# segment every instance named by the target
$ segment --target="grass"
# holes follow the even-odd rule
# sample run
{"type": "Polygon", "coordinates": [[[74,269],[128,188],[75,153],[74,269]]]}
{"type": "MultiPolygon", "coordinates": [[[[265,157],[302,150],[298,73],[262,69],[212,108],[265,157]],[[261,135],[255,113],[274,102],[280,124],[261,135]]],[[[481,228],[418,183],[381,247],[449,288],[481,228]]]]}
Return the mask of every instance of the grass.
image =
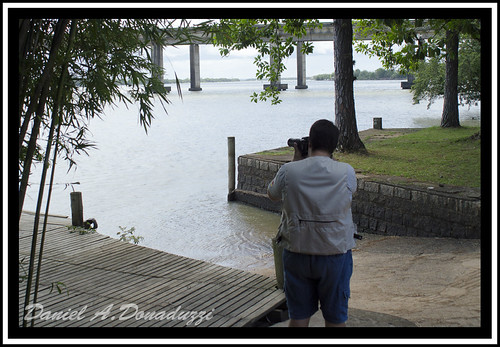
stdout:
{"type": "Polygon", "coordinates": [[[274,156],[289,155],[289,154],[293,155],[293,148],[291,147],[284,147],[284,148],[273,150],[268,150],[256,153],[255,154],[259,155],[274,156]]]}
{"type": "Polygon", "coordinates": [[[369,155],[340,153],[333,153],[336,159],[351,164],[355,169],[365,173],[403,177],[429,183],[471,187],[480,187],[481,183],[480,149],[481,145],[480,140],[472,135],[479,133],[480,127],[443,128],[437,127],[431,127],[397,137],[375,141],[366,141],[365,145],[369,155]]]}

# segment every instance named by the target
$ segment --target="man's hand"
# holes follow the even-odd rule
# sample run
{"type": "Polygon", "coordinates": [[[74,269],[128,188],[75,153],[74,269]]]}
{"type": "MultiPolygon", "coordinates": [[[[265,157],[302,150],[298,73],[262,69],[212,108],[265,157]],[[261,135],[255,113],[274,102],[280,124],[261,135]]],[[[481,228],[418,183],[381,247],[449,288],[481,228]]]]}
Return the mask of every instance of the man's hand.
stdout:
{"type": "Polygon", "coordinates": [[[296,141],[293,145],[294,149],[294,156],[292,161],[298,161],[306,158],[307,157],[303,157],[301,152],[298,148],[296,141]]]}

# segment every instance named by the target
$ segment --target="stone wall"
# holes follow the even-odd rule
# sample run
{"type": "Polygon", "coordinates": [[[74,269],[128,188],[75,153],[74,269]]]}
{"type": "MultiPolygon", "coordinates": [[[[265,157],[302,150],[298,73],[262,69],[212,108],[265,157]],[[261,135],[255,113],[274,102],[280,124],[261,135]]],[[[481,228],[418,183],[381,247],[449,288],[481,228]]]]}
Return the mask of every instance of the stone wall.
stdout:
{"type": "Polygon", "coordinates": [[[257,156],[247,155],[238,157],[238,178],[237,189],[247,191],[263,194],[267,194],[267,187],[276,174],[283,162],[258,158],[257,156]]]}
{"type": "Polygon", "coordinates": [[[358,190],[353,197],[352,209],[354,222],[358,225],[358,231],[381,234],[405,236],[470,238],[480,238],[481,226],[481,199],[460,197],[445,193],[417,187],[407,187],[371,181],[358,177],[358,190]]]}
{"type": "MultiPolygon", "coordinates": [[[[479,194],[462,194],[459,189],[453,192],[430,189],[416,185],[409,186],[377,181],[373,178],[358,175],[358,190],[354,195],[352,204],[353,220],[357,224],[359,232],[403,236],[470,238],[481,238],[481,199],[479,194]]],[[[257,155],[243,155],[238,158],[238,183],[234,199],[278,213],[281,207],[280,203],[273,203],[267,197],[267,186],[278,170],[286,161],[270,159],[266,157],[257,155]]]]}

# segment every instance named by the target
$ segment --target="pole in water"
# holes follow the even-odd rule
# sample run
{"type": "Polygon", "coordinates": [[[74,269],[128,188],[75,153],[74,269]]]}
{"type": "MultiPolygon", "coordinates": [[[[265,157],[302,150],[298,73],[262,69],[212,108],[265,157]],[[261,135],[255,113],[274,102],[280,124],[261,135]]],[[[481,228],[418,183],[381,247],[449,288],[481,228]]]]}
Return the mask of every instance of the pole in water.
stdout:
{"type": "Polygon", "coordinates": [[[380,117],[376,117],[374,118],[373,119],[373,129],[383,130],[382,129],[382,118],[380,117]]]}
{"type": "Polygon", "coordinates": [[[83,226],[83,208],[82,193],[80,192],[71,192],[70,195],[71,202],[72,218],[72,225],[75,226],[83,226]]]}
{"type": "Polygon", "coordinates": [[[234,201],[235,179],[235,174],[236,170],[235,161],[235,137],[228,137],[228,201],[234,201]]]}

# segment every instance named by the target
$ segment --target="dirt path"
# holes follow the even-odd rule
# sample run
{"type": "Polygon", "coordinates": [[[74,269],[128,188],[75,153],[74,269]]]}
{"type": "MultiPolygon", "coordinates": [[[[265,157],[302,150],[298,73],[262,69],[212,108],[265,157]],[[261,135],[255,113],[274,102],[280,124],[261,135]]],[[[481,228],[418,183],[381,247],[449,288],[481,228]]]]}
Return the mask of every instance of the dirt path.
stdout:
{"type": "MultiPolygon", "coordinates": [[[[399,326],[440,327],[480,327],[480,241],[448,238],[428,238],[385,236],[365,234],[363,240],[357,240],[357,246],[353,251],[354,269],[351,281],[350,318],[347,326],[354,327],[378,326],[382,327],[399,326]]],[[[324,326],[321,313],[317,312],[311,320],[311,326],[324,326]]],[[[274,269],[263,269],[260,273],[274,276],[274,269]]],[[[276,324],[276,326],[287,326],[287,321],[276,324]]]]}
{"type": "Polygon", "coordinates": [[[427,238],[367,235],[359,242],[353,253],[355,267],[351,283],[351,307],[366,310],[388,314],[404,318],[422,327],[480,327],[480,240],[462,240],[443,238],[427,238]]]}

